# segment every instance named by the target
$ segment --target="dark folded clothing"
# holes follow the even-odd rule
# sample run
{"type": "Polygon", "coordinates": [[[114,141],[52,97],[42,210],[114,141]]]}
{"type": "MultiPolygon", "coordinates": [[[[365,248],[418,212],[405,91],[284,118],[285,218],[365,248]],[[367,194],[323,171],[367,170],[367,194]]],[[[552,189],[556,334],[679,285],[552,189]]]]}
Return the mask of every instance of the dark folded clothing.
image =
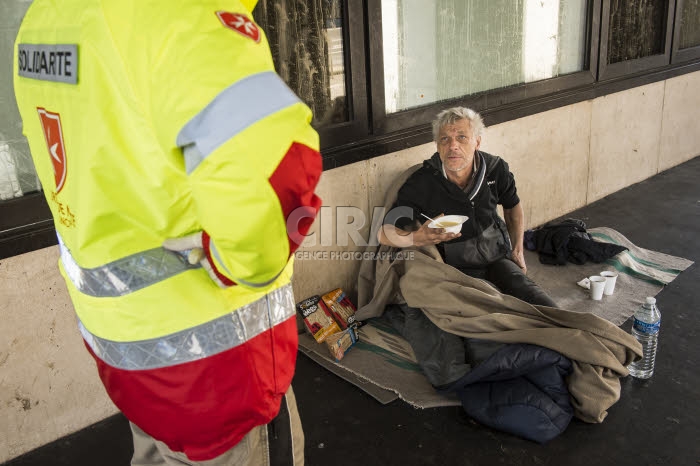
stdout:
{"type": "Polygon", "coordinates": [[[576,219],[568,219],[558,222],[550,222],[536,229],[528,231],[526,235],[527,241],[539,254],[540,263],[554,265],[564,265],[568,262],[580,265],[590,261],[596,263],[602,262],[626,250],[626,247],[608,243],[594,241],[586,231],[586,226],[583,221],[576,219]]]}
{"type": "Polygon", "coordinates": [[[535,345],[523,344],[506,344],[449,387],[448,391],[455,391],[461,400],[463,408],[468,415],[485,425],[541,443],[545,443],[557,436],[565,430],[573,416],[573,412],[565,379],[570,374],[572,366],[570,360],[555,351],[535,345]]]}
{"type": "Polygon", "coordinates": [[[628,249],[627,247],[622,246],[610,243],[598,242],[591,239],[587,239],[575,237],[570,237],[567,248],[569,252],[568,261],[580,265],[588,261],[596,263],[600,263],[628,249]]]}

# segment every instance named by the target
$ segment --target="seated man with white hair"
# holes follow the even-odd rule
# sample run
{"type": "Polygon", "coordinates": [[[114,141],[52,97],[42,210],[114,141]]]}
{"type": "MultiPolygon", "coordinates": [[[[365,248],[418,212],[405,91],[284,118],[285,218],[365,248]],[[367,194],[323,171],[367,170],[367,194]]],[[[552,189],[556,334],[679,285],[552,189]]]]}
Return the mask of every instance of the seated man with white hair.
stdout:
{"type": "Polygon", "coordinates": [[[554,301],[538,286],[526,276],[526,265],[523,253],[524,215],[513,175],[504,159],[479,151],[484,125],[481,115],[472,110],[460,106],[441,111],[433,123],[433,134],[438,151],[412,174],[400,189],[393,209],[389,212],[379,233],[379,243],[396,247],[435,245],[446,263],[473,277],[487,280],[502,292],[532,304],[556,307],[554,301]],[[448,233],[442,228],[430,228],[426,216],[434,219],[444,214],[469,216],[459,233],[448,233]],[[498,215],[497,204],[503,205],[505,221],[498,215]],[[416,224],[416,219],[421,223],[420,228],[416,224]]]}

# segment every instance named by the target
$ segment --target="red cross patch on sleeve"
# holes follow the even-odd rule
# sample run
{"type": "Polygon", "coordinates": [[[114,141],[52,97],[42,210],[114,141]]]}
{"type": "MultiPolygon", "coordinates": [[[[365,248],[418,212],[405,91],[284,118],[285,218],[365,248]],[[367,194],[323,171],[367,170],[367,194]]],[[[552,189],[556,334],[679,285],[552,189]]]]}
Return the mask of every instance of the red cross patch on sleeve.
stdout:
{"type": "Polygon", "coordinates": [[[251,39],[256,42],[260,42],[261,35],[258,26],[244,14],[221,11],[215,13],[224,26],[237,32],[251,39]]]}

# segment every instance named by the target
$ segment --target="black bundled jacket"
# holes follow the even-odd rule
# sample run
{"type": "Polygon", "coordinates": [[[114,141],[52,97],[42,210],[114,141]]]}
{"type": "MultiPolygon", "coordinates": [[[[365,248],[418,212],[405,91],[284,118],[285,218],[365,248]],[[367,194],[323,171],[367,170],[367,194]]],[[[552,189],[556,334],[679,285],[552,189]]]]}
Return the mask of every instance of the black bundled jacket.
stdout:
{"type": "Polygon", "coordinates": [[[534,249],[539,252],[540,263],[552,265],[564,265],[568,262],[580,265],[589,261],[600,263],[628,249],[627,247],[610,243],[594,241],[586,231],[586,225],[582,220],[569,218],[562,221],[552,221],[526,233],[534,244],[534,249]]]}
{"type": "Polygon", "coordinates": [[[573,416],[566,380],[572,369],[571,361],[555,351],[538,345],[521,343],[507,344],[484,340],[463,338],[440,329],[419,309],[403,305],[388,305],[380,320],[390,324],[409,342],[428,381],[440,392],[457,394],[467,415],[485,425],[541,443],[551,440],[566,429],[573,416]]]}
{"type": "MultiPolygon", "coordinates": [[[[541,443],[546,443],[560,434],[567,428],[573,416],[573,409],[570,403],[568,389],[565,381],[572,369],[571,361],[557,352],[540,346],[527,344],[506,344],[485,360],[477,364],[473,369],[446,390],[456,392],[466,413],[471,417],[485,425],[541,443]]],[[[467,340],[466,344],[478,345],[479,341],[467,340]]]]}
{"type": "Polygon", "coordinates": [[[511,249],[510,241],[505,223],[498,214],[496,205],[500,204],[506,209],[514,208],[519,202],[514,178],[505,161],[499,157],[478,150],[474,156],[479,157],[479,166],[473,186],[468,193],[444,177],[442,165],[438,152],[424,162],[423,166],[414,173],[399,190],[396,202],[391,212],[387,215],[384,223],[390,223],[403,230],[412,230],[417,219],[421,224],[425,220],[421,213],[433,218],[441,214],[469,216],[469,220],[462,225],[461,236],[449,242],[437,245],[446,263],[458,268],[476,268],[485,266],[508,255],[511,249]]]}

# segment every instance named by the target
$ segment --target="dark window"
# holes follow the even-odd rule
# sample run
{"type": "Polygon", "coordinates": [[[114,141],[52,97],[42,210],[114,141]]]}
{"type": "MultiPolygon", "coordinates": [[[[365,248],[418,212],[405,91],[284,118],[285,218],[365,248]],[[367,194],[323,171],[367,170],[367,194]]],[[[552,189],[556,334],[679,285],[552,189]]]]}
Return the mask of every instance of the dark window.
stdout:
{"type": "Polygon", "coordinates": [[[348,112],[344,59],[343,18],[341,0],[313,0],[309,1],[287,0],[260,0],[254,11],[254,18],[266,33],[271,49],[276,70],[285,81],[312,109],[314,116],[314,125],[318,127],[347,121],[349,117],[348,112]]]}
{"type": "Polygon", "coordinates": [[[655,68],[666,66],[671,62],[671,51],[673,27],[676,0],[603,0],[600,61],[598,80],[604,80],[649,71],[655,68]]]}
{"type": "Polygon", "coordinates": [[[680,33],[679,48],[684,49],[697,46],[700,46],[700,0],[683,0],[682,3],[680,19],[680,33]]]}
{"type": "Polygon", "coordinates": [[[617,63],[623,61],[637,59],[663,53],[665,45],[666,19],[666,1],[660,0],[611,0],[609,16],[608,63],[617,63]]]}
{"type": "Polygon", "coordinates": [[[253,13],[255,19],[266,33],[277,72],[313,111],[314,117],[313,124],[321,134],[321,147],[326,153],[343,144],[352,144],[369,135],[368,127],[365,68],[364,21],[362,0],[259,0],[253,13]]]}
{"type": "Polygon", "coordinates": [[[677,0],[672,57],[672,63],[677,64],[681,64],[700,59],[700,0],[677,0]]]}

